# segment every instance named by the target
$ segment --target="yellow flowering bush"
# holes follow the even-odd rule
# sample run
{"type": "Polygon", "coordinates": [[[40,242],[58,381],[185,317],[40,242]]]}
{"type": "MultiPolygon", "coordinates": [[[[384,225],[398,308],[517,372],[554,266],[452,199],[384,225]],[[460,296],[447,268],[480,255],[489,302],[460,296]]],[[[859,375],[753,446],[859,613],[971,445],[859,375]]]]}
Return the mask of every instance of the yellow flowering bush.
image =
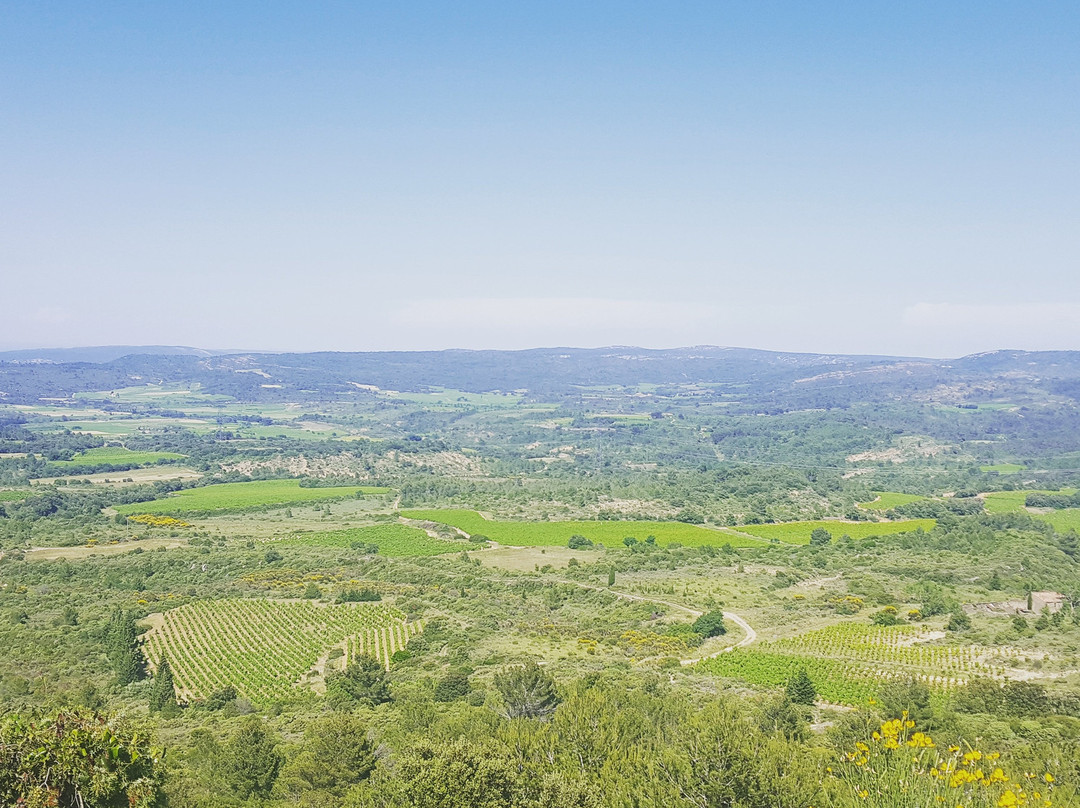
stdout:
{"type": "Polygon", "coordinates": [[[191,527],[191,524],[183,520],[168,516],[163,516],[152,514],[140,514],[127,517],[128,521],[148,525],[146,526],[169,528],[182,528],[191,527]]]}
{"type": "Polygon", "coordinates": [[[1055,779],[1049,772],[1039,776],[1029,773],[1019,777],[1009,775],[999,763],[1000,754],[969,747],[951,746],[944,750],[938,747],[930,735],[918,730],[906,712],[901,717],[884,722],[867,742],[857,742],[853,749],[845,753],[834,775],[848,784],[857,802],[871,808],[981,808],[1051,808],[1055,779]]]}

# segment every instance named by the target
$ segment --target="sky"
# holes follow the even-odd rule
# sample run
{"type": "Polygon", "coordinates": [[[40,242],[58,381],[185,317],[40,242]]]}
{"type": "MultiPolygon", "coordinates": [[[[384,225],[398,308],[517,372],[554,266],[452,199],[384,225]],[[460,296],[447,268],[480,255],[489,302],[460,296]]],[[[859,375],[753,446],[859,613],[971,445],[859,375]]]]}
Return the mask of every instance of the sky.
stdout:
{"type": "Polygon", "coordinates": [[[771,2],[765,0],[690,2],[299,2],[67,3],[6,1],[0,13],[0,349],[120,344],[178,344],[220,349],[329,350],[723,345],[797,351],[949,357],[999,348],[1080,350],[1080,2],[771,2]]]}

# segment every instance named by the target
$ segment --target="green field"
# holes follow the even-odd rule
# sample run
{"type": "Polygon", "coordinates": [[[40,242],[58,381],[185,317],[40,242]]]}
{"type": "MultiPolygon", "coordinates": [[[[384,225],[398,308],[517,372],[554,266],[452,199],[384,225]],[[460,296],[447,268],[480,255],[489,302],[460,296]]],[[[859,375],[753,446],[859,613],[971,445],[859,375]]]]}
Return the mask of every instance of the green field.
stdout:
{"type": "Polygon", "coordinates": [[[380,555],[388,557],[400,557],[437,555],[471,549],[477,549],[477,545],[462,541],[450,541],[431,537],[422,529],[400,524],[385,524],[338,530],[293,534],[277,542],[285,546],[351,548],[354,543],[378,545],[380,555]]]}
{"type": "Polygon", "coordinates": [[[26,498],[31,493],[27,491],[5,490],[0,490],[0,502],[8,502],[19,501],[26,498]]]}
{"type": "Polygon", "coordinates": [[[438,509],[434,510],[405,510],[401,516],[411,519],[441,523],[455,527],[470,535],[482,535],[502,544],[522,546],[565,546],[572,535],[582,535],[597,544],[613,547],[622,545],[624,537],[632,536],[643,542],[649,535],[655,536],[659,544],[664,545],[676,542],[686,546],[721,545],[728,544],[734,547],[759,547],[762,543],[752,538],[678,522],[632,521],[577,521],[543,522],[495,521],[486,519],[475,511],[462,509],[438,509]]]}
{"type": "Polygon", "coordinates": [[[1032,493],[1053,494],[1061,494],[1072,495],[1076,489],[1065,488],[1059,491],[1041,490],[1027,490],[992,492],[984,495],[984,506],[986,511],[990,513],[1003,513],[1020,512],[1024,510],[1027,495],[1032,493]]]}
{"type": "Polygon", "coordinates": [[[925,496],[907,494],[895,492],[882,492],[874,491],[876,499],[868,502],[858,503],[859,507],[870,510],[888,510],[902,505],[925,500],[925,496]]]}
{"type": "Polygon", "coordinates": [[[253,510],[271,506],[284,506],[361,495],[374,495],[387,493],[390,489],[377,487],[354,486],[315,488],[301,487],[298,480],[285,479],[211,485],[179,491],[163,499],[117,506],[117,512],[127,515],[145,513],[179,515],[209,514],[231,511],[253,510]]]}
{"type": "Polygon", "coordinates": [[[832,534],[834,540],[846,535],[853,539],[861,539],[873,536],[882,536],[908,532],[920,529],[927,531],[932,530],[936,525],[936,519],[912,519],[903,521],[883,522],[807,521],[771,524],[739,526],[739,531],[767,540],[774,539],[788,543],[805,544],[809,542],[812,531],[818,528],[823,528],[832,534]]]}
{"type": "Polygon", "coordinates": [[[1069,509],[1057,510],[1039,517],[1049,523],[1059,532],[1067,532],[1071,530],[1080,532],[1080,508],[1071,508],[1069,509]]]}
{"type": "Polygon", "coordinates": [[[149,452],[131,451],[123,447],[114,447],[110,446],[89,449],[76,455],[71,460],[61,461],[52,461],[50,465],[66,472],[76,469],[90,469],[102,466],[118,466],[122,465],[135,466],[156,463],[163,461],[184,459],[185,455],[171,452],[149,452]]]}
{"type": "Polygon", "coordinates": [[[985,473],[1012,474],[1018,473],[1025,470],[1025,466],[1011,463],[1001,463],[997,464],[987,465],[980,466],[980,470],[985,473]]]}

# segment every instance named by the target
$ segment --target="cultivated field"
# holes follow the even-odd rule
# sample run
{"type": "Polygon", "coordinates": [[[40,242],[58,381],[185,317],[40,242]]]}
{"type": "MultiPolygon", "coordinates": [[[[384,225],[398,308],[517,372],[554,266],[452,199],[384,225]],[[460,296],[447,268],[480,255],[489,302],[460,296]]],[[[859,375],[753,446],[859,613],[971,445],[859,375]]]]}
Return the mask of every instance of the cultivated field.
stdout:
{"type": "Polygon", "coordinates": [[[1006,676],[1007,661],[1020,655],[1015,649],[939,644],[942,632],[935,633],[921,626],[877,627],[854,623],[842,623],[793,637],[736,650],[701,663],[701,667],[717,675],[740,679],[759,686],[782,687],[799,668],[805,668],[823,699],[834,703],[855,705],[863,704],[878,691],[884,678],[913,677],[940,691],[948,691],[976,676],[1000,678],[1006,676]]]}
{"type": "Polygon", "coordinates": [[[280,601],[261,599],[227,599],[191,603],[164,613],[144,636],[145,654],[155,669],[163,657],[168,658],[182,699],[204,698],[227,685],[233,685],[242,696],[260,703],[297,697],[322,677],[314,669],[322,656],[337,646],[346,654],[369,653],[389,667],[390,657],[421,629],[418,623],[407,623],[404,613],[381,603],[319,605],[310,601],[280,601]]]}
{"type": "Polygon", "coordinates": [[[303,547],[361,548],[368,545],[378,546],[378,554],[389,557],[401,557],[435,555],[477,548],[476,544],[464,541],[451,541],[431,537],[422,529],[400,524],[384,524],[337,530],[297,533],[281,539],[275,543],[286,546],[303,547]]]}
{"type": "Polygon", "coordinates": [[[736,528],[741,532],[767,540],[774,540],[797,544],[807,544],[814,529],[822,528],[829,532],[835,541],[845,535],[853,539],[862,539],[873,536],[891,535],[919,530],[931,531],[937,523],[935,519],[912,519],[908,520],[887,522],[852,522],[833,520],[793,522],[761,525],[747,525],[736,528]]]}
{"type": "Polygon", "coordinates": [[[485,536],[501,544],[524,546],[566,546],[571,536],[580,535],[597,544],[614,547],[623,545],[624,538],[633,537],[642,542],[652,535],[661,546],[677,543],[687,546],[721,545],[728,544],[734,547],[762,546],[760,542],[751,537],[677,522],[633,521],[586,521],[524,522],[487,520],[476,511],[460,509],[436,509],[432,510],[404,510],[401,515],[410,519],[440,523],[455,527],[471,536],[485,536]]]}
{"type": "Polygon", "coordinates": [[[63,472],[70,473],[83,469],[90,470],[102,466],[136,466],[183,459],[184,455],[171,452],[131,451],[122,447],[107,446],[89,449],[74,456],[71,460],[51,461],[50,465],[63,472]]]}
{"type": "Polygon", "coordinates": [[[141,513],[184,514],[193,515],[252,509],[322,501],[345,497],[375,495],[388,493],[390,489],[366,486],[320,487],[301,487],[299,480],[285,479],[211,485],[179,491],[163,499],[118,506],[116,512],[127,515],[141,513]]]}

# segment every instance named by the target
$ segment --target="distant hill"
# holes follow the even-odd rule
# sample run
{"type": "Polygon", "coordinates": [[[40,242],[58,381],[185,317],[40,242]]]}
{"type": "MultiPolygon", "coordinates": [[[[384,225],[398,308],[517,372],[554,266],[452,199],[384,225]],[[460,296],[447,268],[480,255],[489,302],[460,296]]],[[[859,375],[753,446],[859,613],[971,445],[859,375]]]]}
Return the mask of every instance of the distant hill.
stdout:
{"type": "Polygon", "coordinates": [[[411,392],[442,388],[473,392],[526,390],[532,398],[573,406],[584,392],[606,386],[645,386],[698,401],[722,403],[733,411],[764,413],[844,407],[860,402],[904,401],[956,406],[991,401],[1017,406],[1064,399],[1080,400],[1080,352],[999,351],[950,360],[873,356],[809,354],[707,346],[657,350],[621,346],[595,349],[547,348],[517,351],[484,351],[259,353],[215,351],[171,346],[112,346],[96,348],[6,352],[0,355],[0,401],[13,404],[68,397],[77,392],[110,390],[149,384],[198,384],[202,392],[226,395],[241,401],[314,402],[372,393],[371,388],[411,392]]]}
{"type": "Polygon", "coordinates": [[[183,346],[139,346],[121,345],[62,348],[43,348],[7,351],[0,351],[0,362],[99,363],[106,363],[131,355],[184,356],[206,357],[230,353],[230,351],[216,351],[183,346]]]}

